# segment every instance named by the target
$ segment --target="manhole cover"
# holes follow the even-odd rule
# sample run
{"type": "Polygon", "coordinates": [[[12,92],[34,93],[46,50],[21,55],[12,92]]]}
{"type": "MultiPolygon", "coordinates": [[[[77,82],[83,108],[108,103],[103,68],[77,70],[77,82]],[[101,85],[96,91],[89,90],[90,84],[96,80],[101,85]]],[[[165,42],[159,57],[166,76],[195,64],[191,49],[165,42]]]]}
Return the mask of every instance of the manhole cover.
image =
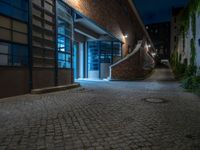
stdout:
{"type": "Polygon", "coordinates": [[[165,99],[159,98],[146,98],[144,99],[146,102],[155,103],[165,103],[167,101],[165,99]]]}

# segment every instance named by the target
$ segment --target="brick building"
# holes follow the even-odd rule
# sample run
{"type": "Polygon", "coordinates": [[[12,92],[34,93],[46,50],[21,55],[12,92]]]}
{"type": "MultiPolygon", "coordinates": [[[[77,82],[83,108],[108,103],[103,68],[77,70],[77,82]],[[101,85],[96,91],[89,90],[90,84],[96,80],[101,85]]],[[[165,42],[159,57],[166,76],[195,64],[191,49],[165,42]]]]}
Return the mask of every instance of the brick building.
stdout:
{"type": "MultiPolygon", "coordinates": [[[[139,40],[152,44],[143,24],[131,0],[43,0],[20,0],[14,1],[0,0],[0,92],[0,97],[4,97],[28,93],[33,89],[63,85],[72,84],[76,78],[90,78],[101,79],[109,77],[109,66],[127,55],[130,51],[134,49],[139,40]]],[[[143,67],[139,65],[137,67],[143,67]]]]}

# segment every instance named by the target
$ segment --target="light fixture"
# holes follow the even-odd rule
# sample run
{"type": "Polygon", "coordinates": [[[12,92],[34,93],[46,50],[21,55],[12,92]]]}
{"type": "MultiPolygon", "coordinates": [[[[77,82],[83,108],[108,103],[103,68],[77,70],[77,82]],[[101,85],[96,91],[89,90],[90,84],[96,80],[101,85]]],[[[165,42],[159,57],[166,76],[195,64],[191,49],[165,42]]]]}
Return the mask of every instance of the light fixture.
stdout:
{"type": "Polygon", "coordinates": [[[153,52],[151,53],[154,58],[156,55],[156,54],[157,53],[153,52]]]}
{"type": "Polygon", "coordinates": [[[126,38],[128,38],[128,34],[127,34],[123,36],[126,38]]]}

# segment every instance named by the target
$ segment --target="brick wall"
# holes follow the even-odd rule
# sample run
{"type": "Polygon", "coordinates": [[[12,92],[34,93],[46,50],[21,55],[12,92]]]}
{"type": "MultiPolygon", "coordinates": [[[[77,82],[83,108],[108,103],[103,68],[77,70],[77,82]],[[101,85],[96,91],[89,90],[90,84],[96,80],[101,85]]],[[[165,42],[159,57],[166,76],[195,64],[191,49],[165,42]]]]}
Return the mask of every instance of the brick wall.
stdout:
{"type": "Polygon", "coordinates": [[[128,52],[128,47],[134,47],[137,40],[141,40],[143,37],[144,33],[141,26],[140,26],[139,22],[136,17],[136,16],[131,9],[131,7],[128,2],[128,0],[64,0],[65,2],[79,12],[95,22],[111,33],[117,38],[123,41],[124,42],[123,49],[123,55],[126,55],[128,52]],[[128,38],[126,39],[125,40],[123,36],[128,33],[128,38]]]}
{"type": "Polygon", "coordinates": [[[146,50],[144,45],[141,45],[141,46],[137,52],[129,55],[121,61],[116,64],[118,65],[112,65],[110,69],[110,79],[113,80],[134,80],[140,78],[140,79],[143,78],[151,72],[152,68],[150,66],[148,69],[144,69],[144,65],[147,63],[152,65],[153,66],[152,60],[153,60],[148,54],[147,56],[146,50]],[[147,58],[148,56],[148,60],[147,58]]]}

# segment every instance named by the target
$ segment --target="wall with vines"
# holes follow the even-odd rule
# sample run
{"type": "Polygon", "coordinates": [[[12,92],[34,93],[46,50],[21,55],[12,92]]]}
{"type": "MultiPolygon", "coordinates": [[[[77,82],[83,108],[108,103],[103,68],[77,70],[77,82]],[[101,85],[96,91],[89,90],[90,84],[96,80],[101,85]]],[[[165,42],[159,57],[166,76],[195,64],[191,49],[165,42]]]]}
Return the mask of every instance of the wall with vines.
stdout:
{"type": "Polygon", "coordinates": [[[200,0],[190,0],[189,5],[185,8],[184,13],[182,19],[182,31],[184,36],[182,37],[187,37],[186,35],[188,34],[190,26],[191,24],[192,37],[190,41],[190,47],[191,51],[190,61],[190,65],[189,65],[187,70],[185,71],[190,72],[188,75],[192,75],[196,74],[196,68],[195,64],[196,54],[196,48],[195,44],[196,38],[196,15],[200,15],[200,0]]]}

